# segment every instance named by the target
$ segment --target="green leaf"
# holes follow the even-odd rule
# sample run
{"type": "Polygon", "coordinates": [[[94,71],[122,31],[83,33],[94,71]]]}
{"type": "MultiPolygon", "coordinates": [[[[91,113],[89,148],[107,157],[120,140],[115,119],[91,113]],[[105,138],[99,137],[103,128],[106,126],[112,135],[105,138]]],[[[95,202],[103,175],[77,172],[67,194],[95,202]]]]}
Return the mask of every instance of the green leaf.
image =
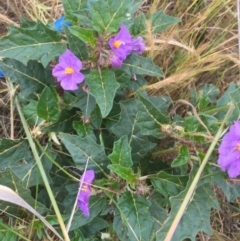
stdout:
{"type": "MultiPolygon", "coordinates": [[[[149,211],[154,220],[154,224],[152,232],[151,232],[154,237],[156,236],[158,230],[162,227],[164,223],[167,218],[167,210],[159,205],[157,201],[155,200],[151,200],[152,203],[149,209],[149,211]]],[[[151,239],[149,240],[153,240],[155,239],[151,239]]]]}
{"type": "Polygon", "coordinates": [[[40,119],[36,112],[38,102],[33,100],[27,105],[23,106],[22,111],[26,119],[27,123],[31,126],[35,126],[41,123],[43,120],[41,117],[40,119]]]}
{"type": "Polygon", "coordinates": [[[87,49],[86,44],[77,37],[70,33],[69,28],[66,26],[64,26],[64,32],[66,33],[67,41],[68,39],[69,48],[79,59],[83,60],[88,58],[88,53],[87,49]]]}
{"type": "Polygon", "coordinates": [[[215,85],[211,84],[205,84],[201,89],[200,91],[203,93],[205,93],[207,97],[208,97],[211,102],[215,102],[217,100],[217,96],[218,96],[220,92],[218,88],[215,85]]]}
{"type": "MultiPolygon", "coordinates": [[[[238,89],[238,86],[236,84],[232,83],[231,82],[227,90],[226,89],[224,93],[217,101],[216,108],[220,107],[227,106],[231,100],[231,98],[230,94],[238,89]]],[[[238,119],[239,114],[239,110],[238,108],[234,108],[233,112],[230,116],[227,121],[227,124],[231,125],[233,121],[238,119]]],[[[216,113],[215,117],[220,120],[222,120],[226,114],[228,109],[227,107],[225,110],[220,111],[216,111],[216,113]]]]}
{"type": "Polygon", "coordinates": [[[97,218],[94,218],[91,222],[86,225],[82,227],[81,228],[82,232],[85,237],[89,237],[92,236],[98,232],[103,229],[105,229],[109,226],[108,222],[101,218],[95,217],[97,218]]]}
{"type": "Polygon", "coordinates": [[[73,21],[76,21],[75,12],[78,12],[83,9],[86,8],[88,0],[63,0],[60,2],[62,2],[66,15],[65,19],[73,21]]]}
{"type": "Polygon", "coordinates": [[[137,92],[140,88],[148,84],[148,83],[145,78],[141,75],[136,75],[136,81],[131,81],[129,85],[129,89],[133,91],[133,92],[137,92]]]}
{"type": "Polygon", "coordinates": [[[81,9],[86,7],[87,0],[62,0],[62,2],[64,9],[67,14],[78,10],[82,10],[81,9]]]}
{"type": "Polygon", "coordinates": [[[163,72],[162,71],[158,66],[153,63],[152,58],[148,58],[140,56],[135,54],[131,54],[123,63],[122,67],[120,68],[124,71],[129,75],[132,76],[135,74],[153,76],[159,77],[163,76],[163,72]]]}
{"type": "Polygon", "coordinates": [[[171,167],[177,167],[187,164],[188,161],[190,157],[190,152],[189,154],[188,146],[187,146],[184,145],[180,147],[179,153],[177,157],[175,158],[171,164],[171,167]]]}
{"type": "MultiPolygon", "coordinates": [[[[90,210],[90,217],[84,217],[84,216],[79,209],[78,212],[78,213],[74,215],[74,216],[71,227],[70,226],[70,231],[74,230],[87,224],[88,224],[93,221],[96,216],[104,209],[106,205],[106,201],[105,198],[102,198],[95,196],[91,197],[90,198],[90,202],[89,206],[90,210]]],[[[73,206],[74,202],[72,205],[73,206]]]]}
{"type": "Polygon", "coordinates": [[[72,34],[84,42],[89,43],[93,48],[96,44],[96,37],[94,35],[93,31],[89,29],[85,28],[77,27],[78,26],[74,26],[72,27],[68,27],[69,30],[71,34],[72,34]]]}
{"type": "Polygon", "coordinates": [[[5,76],[8,77],[10,82],[16,83],[20,85],[20,94],[21,98],[23,98],[27,100],[36,98],[37,94],[40,94],[45,87],[49,85],[54,84],[54,82],[50,68],[48,66],[45,70],[42,65],[36,61],[29,61],[27,65],[28,66],[23,65],[21,62],[11,59],[5,59],[2,61],[0,61],[0,69],[3,71],[5,76]]]}
{"type": "Polygon", "coordinates": [[[77,110],[78,109],[74,108],[70,110],[63,109],[58,120],[58,121],[51,125],[42,129],[45,131],[52,132],[70,132],[74,131],[74,129],[72,125],[73,121],[75,121],[79,120],[79,117],[76,112],[77,110]]]}
{"type": "Polygon", "coordinates": [[[215,185],[221,189],[226,197],[229,203],[233,201],[240,196],[240,185],[232,184],[231,183],[226,177],[226,174],[221,171],[220,172],[218,167],[218,172],[216,173],[214,173],[213,181],[214,185],[215,185]]]}
{"type": "Polygon", "coordinates": [[[108,165],[108,169],[109,169],[116,173],[117,175],[125,180],[133,187],[136,180],[139,176],[139,173],[135,174],[131,168],[132,164],[133,165],[131,157],[131,148],[128,142],[128,137],[126,136],[122,136],[118,141],[114,142],[113,152],[107,157],[111,160],[112,164],[108,165]]]}
{"type": "Polygon", "coordinates": [[[219,94],[219,90],[215,85],[209,84],[205,84],[200,90],[199,97],[199,101],[198,106],[200,111],[203,111],[210,107],[209,104],[213,102],[216,102],[217,98],[217,97],[219,94]]]}
{"type": "Polygon", "coordinates": [[[10,26],[10,30],[9,34],[1,39],[0,44],[0,56],[3,58],[11,58],[20,61],[26,66],[29,60],[38,60],[45,68],[51,60],[55,57],[60,55],[64,52],[66,48],[66,44],[62,43],[60,34],[56,31],[49,29],[44,24],[39,21],[38,20],[34,27],[22,28],[10,26]]]}
{"type": "Polygon", "coordinates": [[[48,121],[56,122],[58,119],[60,115],[60,109],[59,109],[57,93],[54,87],[45,87],[39,99],[39,101],[37,105],[37,114],[39,117],[44,119],[48,121]]]}
{"type": "MultiPolygon", "coordinates": [[[[7,139],[3,139],[0,143],[0,160],[2,160],[0,163],[0,169],[4,170],[9,167],[13,173],[19,178],[20,178],[24,187],[31,187],[35,185],[37,180],[38,184],[44,183],[42,179],[38,172],[38,168],[36,165],[35,161],[32,157],[27,140],[20,139],[15,141],[7,139]]],[[[53,164],[44,156],[40,155],[43,166],[50,184],[52,179],[49,177],[49,172],[53,164]]],[[[48,150],[45,151],[54,159],[55,155],[48,150]]]]}
{"type": "Polygon", "coordinates": [[[128,100],[120,102],[121,112],[120,118],[117,124],[111,127],[111,131],[119,138],[123,136],[123,135],[127,135],[129,139],[129,143],[132,149],[132,159],[134,163],[138,163],[140,159],[141,159],[151,150],[156,146],[156,144],[149,141],[148,137],[142,135],[140,129],[137,124],[138,116],[139,114],[137,108],[137,101],[133,99],[128,100]]]}
{"type": "Polygon", "coordinates": [[[123,71],[117,69],[113,72],[115,72],[116,81],[120,84],[120,88],[126,88],[128,87],[130,82],[131,76],[130,76],[123,71]]]}
{"type": "Polygon", "coordinates": [[[79,108],[82,112],[83,116],[87,119],[91,116],[90,115],[94,109],[96,105],[96,101],[94,97],[89,94],[89,92],[86,92],[80,89],[77,92],[76,90],[77,99],[76,104],[75,102],[74,106],[79,108]]]}
{"type": "MultiPolygon", "coordinates": [[[[12,227],[9,227],[10,230],[8,230],[4,228],[0,227],[0,237],[1,241],[16,241],[17,239],[17,237],[15,233],[11,231],[12,227]]],[[[17,232],[17,231],[18,230],[14,231],[17,232]]]]}
{"type": "Polygon", "coordinates": [[[96,138],[93,131],[93,127],[88,123],[85,123],[81,121],[74,121],[73,123],[73,127],[76,131],[78,135],[82,138],[87,137],[85,136],[89,136],[93,139],[96,140],[96,138]]]}
{"type": "Polygon", "coordinates": [[[171,104],[172,102],[172,100],[169,96],[165,96],[161,95],[162,96],[148,96],[148,97],[152,104],[162,112],[165,113],[171,104]]]}
{"type": "Polygon", "coordinates": [[[188,176],[184,176],[172,175],[167,173],[163,171],[162,171],[157,174],[151,175],[150,179],[155,189],[160,193],[166,198],[177,195],[182,191],[183,191],[186,185],[188,180],[188,176]]]}
{"type": "MultiPolygon", "coordinates": [[[[191,241],[195,241],[197,233],[201,231],[210,236],[212,232],[212,228],[210,224],[210,213],[212,208],[219,208],[218,202],[214,193],[211,187],[211,178],[205,177],[200,180],[192,198],[185,211],[173,235],[172,240],[177,241],[181,241],[186,239],[190,239],[191,241]]],[[[188,183],[187,188],[178,195],[170,198],[171,206],[171,210],[170,214],[168,218],[164,224],[162,229],[158,232],[157,236],[157,240],[163,240],[171,225],[187,192],[195,174],[196,173],[192,173],[191,177],[188,183]]]]}
{"type": "Polygon", "coordinates": [[[91,5],[90,10],[92,14],[92,20],[93,28],[100,33],[111,32],[116,32],[119,28],[120,24],[126,22],[129,18],[131,15],[131,8],[133,4],[133,0],[100,0],[102,1],[91,2],[90,5],[91,5]]]}
{"type": "Polygon", "coordinates": [[[100,145],[99,145],[89,136],[88,136],[84,138],[80,138],[79,136],[62,133],[59,136],[62,142],[65,146],[71,155],[73,160],[80,169],[84,170],[86,163],[86,162],[89,157],[89,162],[88,167],[89,169],[93,169],[96,171],[104,171],[104,169],[106,169],[107,164],[109,164],[107,157],[104,151],[104,147],[100,145]]]}
{"type": "Polygon", "coordinates": [[[102,123],[102,118],[100,109],[99,109],[98,105],[95,105],[95,107],[93,111],[91,113],[91,123],[95,128],[100,129],[100,127],[102,123]]]}
{"type": "Polygon", "coordinates": [[[142,6],[143,2],[142,0],[133,0],[133,3],[131,7],[131,14],[134,15],[136,11],[137,11],[140,6],[142,6]]]}
{"type": "Polygon", "coordinates": [[[133,163],[132,164],[131,155],[131,148],[129,145],[127,136],[125,135],[126,136],[122,136],[119,140],[114,142],[113,152],[107,157],[111,160],[112,164],[119,164],[124,167],[131,167],[133,163]]]}
{"type": "Polygon", "coordinates": [[[115,95],[116,91],[120,85],[118,83],[115,78],[115,75],[113,71],[105,70],[103,70],[100,72],[96,70],[92,70],[89,75],[86,75],[86,83],[89,85],[90,89],[90,94],[94,96],[99,107],[103,118],[107,116],[112,108],[115,95]]]}
{"type": "Polygon", "coordinates": [[[161,10],[160,10],[149,16],[148,15],[148,20],[151,21],[151,31],[154,33],[158,33],[163,31],[173,24],[182,21],[178,18],[167,15],[161,10]]]}
{"type": "Polygon", "coordinates": [[[146,20],[146,15],[142,13],[141,13],[135,18],[134,19],[134,23],[131,27],[130,30],[132,34],[132,35],[136,36],[140,35],[144,35],[147,29],[146,23],[147,19],[146,20]]]}
{"type": "Polygon", "coordinates": [[[240,92],[240,88],[238,88],[238,89],[231,93],[230,92],[231,99],[235,105],[239,107],[240,105],[240,101],[238,97],[240,92]]]}
{"type": "Polygon", "coordinates": [[[134,188],[136,180],[140,177],[140,173],[136,173],[135,175],[134,171],[131,168],[122,166],[119,164],[111,164],[107,166],[109,170],[110,170],[116,173],[118,176],[127,181],[128,185],[129,183],[131,187],[134,188]]]}
{"type": "Polygon", "coordinates": [[[140,128],[143,135],[151,135],[157,138],[161,138],[164,136],[161,132],[161,125],[165,123],[169,123],[169,117],[163,115],[161,111],[156,108],[153,103],[152,103],[147,99],[142,96],[144,95],[139,94],[139,98],[140,100],[138,103],[138,113],[139,111],[138,123],[137,123],[140,128]]]}
{"type": "Polygon", "coordinates": [[[149,208],[152,203],[146,199],[142,196],[138,196],[129,192],[125,192],[118,201],[118,208],[115,212],[113,224],[114,231],[115,229],[120,240],[129,241],[140,241],[150,240],[151,233],[153,226],[154,221],[152,217],[149,212],[149,208]]]}

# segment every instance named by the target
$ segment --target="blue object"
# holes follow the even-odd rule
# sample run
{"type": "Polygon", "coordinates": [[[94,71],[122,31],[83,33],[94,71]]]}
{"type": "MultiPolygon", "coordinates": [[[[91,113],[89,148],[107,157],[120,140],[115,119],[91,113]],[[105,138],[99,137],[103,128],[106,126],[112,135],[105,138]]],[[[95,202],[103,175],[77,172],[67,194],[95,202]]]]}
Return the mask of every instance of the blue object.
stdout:
{"type": "Polygon", "coordinates": [[[0,78],[4,77],[4,75],[1,69],[0,71],[0,78]]]}
{"type": "Polygon", "coordinates": [[[54,30],[55,29],[58,31],[62,32],[63,30],[63,25],[70,26],[71,26],[71,22],[70,24],[69,22],[64,20],[64,16],[63,16],[59,18],[53,23],[54,30]]]}

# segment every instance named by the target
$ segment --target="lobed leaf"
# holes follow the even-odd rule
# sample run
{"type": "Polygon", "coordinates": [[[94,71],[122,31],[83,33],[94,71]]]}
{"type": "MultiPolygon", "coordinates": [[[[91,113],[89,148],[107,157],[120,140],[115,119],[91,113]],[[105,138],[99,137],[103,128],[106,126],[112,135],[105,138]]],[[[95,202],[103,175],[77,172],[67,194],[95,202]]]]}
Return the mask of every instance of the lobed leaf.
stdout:
{"type": "Polygon", "coordinates": [[[145,135],[151,135],[157,138],[161,138],[164,136],[161,132],[161,125],[165,123],[168,123],[170,119],[169,118],[168,116],[163,115],[159,108],[158,110],[153,103],[149,100],[142,95],[144,94],[139,94],[139,98],[140,100],[138,103],[138,109],[139,115],[137,124],[141,129],[142,134],[145,135]]]}
{"type": "Polygon", "coordinates": [[[55,122],[57,121],[60,115],[60,109],[59,107],[57,94],[56,90],[52,87],[45,87],[39,99],[36,110],[37,110],[37,114],[39,117],[44,119],[48,121],[55,122]]]}
{"type": "Polygon", "coordinates": [[[132,149],[132,159],[134,163],[138,163],[139,160],[143,158],[146,154],[156,146],[156,144],[151,142],[148,137],[142,135],[141,131],[137,123],[138,123],[138,117],[139,115],[137,107],[137,102],[134,98],[129,100],[120,102],[121,112],[119,120],[116,124],[111,127],[112,132],[119,138],[123,136],[123,135],[127,135],[129,139],[129,143],[132,149]]]}
{"type": "Polygon", "coordinates": [[[96,101],[94,97],[88,92],[83,91],[83,90],[80,89],[75,92],[75,93],[77,97],[77,101],[73,105],[81,110],[83,115],[86,119],[90,118],[90,115],[94,109],[96,105],[96,101]]]}
{"type": "Polygon", "coordinates": [[[0,42],[0,56],[3,58],[11,58],[20,61],[26,66],[29,60],[38,60],[45,68],[51,60],[55,57],[61,55],[66,49],[66,45],[61,42],[61,38],[60,34],[56,31],[50,29],[38,20],[35,25],[27,28],[22,28],[18,27],[10,26],[10,30],[8,35],[2,38],[0,42]]]}
{"type": "MultiPolygon", "coordinates": [[[[180,241],[188,239],[195,241],[197,233],[201,231],[211,236],[212,228],[210,222],[210,217],[211,209],[214,208],[218,209],[219,207],[215,194],[212,189],[210,185],[210,178],[205,177],[200,180],[192,198],[185,211],[182,217],[172,238],[172,240],[176,241],[180,241]]],[[[194,174],[193,173],[188,183],[187,188],[178,195],[170,198],[171,206],[171,211],[169,216],[162,228],[157,235],[157,240],[163,240],[167,233],[173,220],[176,215],[183,200],[187,192],[192,180],[194,174]]]]}
{"type": "Polygon", "coordinates": [[[151,232],[153,227],[154,221],[152,217],[149,212],[149,208],[152,203],[146,199],[142,196],[138,196],[129,192],[125,192],[118,200],[118,210],[115,211],[113,225],[114,231],[115,229],[120,240],[125,241],[143,241],[150,240],[151,232]]]}
{"type": "Polygon", "coordinates": [[[131,155],[131,147],[129,146],[128,139],[126,135],[123,135],[119,140],[114,142],[114,145],[112,153],[107,157],[111,160],[112,164],[119,164],[124,167],[131,167],[133,163],[132,164],[131,155]]]}
{"type": "Polygon", "coordinates": [[[112,32],[116,32],[118,30],[121,23],[125,23],[131,16],[131,8],[133,5],[133,0],[100,0],[102,1],[91,2],[90,5],[90,10],[92,14],[92,24],[94,29],[100,33],[112,32]]]}
{"type": "Polygon", "coordinates": [[[115,75],[113,71],[105,70],[100,71],[94,70],[92,70],[89,75],[86,75],[86,82],[90,88],[90,94],[95,97],[97,103],[101,111],[102,116],[103,118],[107,116],[111,110],[113,105],[113,101],[115,96],[116,91],[119,87],[120,86],[116,80],[115,75]]]}
{"type": "Polygon", "coordinates": [[[181,191],[183,191],[186,185],[188,180],[188,176],[184,176],[172,175],[167,173],[163,171],[160,172],[156,174],[152,175],[151,175],[150,179],[156,191],[162,194],[165,198],[169,198],[169,197],[178,195],[181,191]]]}
{"type": "Polygon", "coordinates": [[[89,43],[93,48],[96,44],[96,37],[94,35],[93,31],[89,29],[76,26],[72,26],[74,27],[68,27],[69,30],[71,34],[72,34],[81,40],[86,43],[89,43]]]}
{"type": "Polygon", "coordinates": [[[68,39],[69,49],[81,60],[83,60],[88,58],[88,53],[87,49],[86,44],[77,37],[72,34],[67,26],[63,26],[65,34],[66,32],[67,41],[68,39]]]}
{"type": "Polygon", "coordinates": [[[184,145],[180,147],[179,153],[177,157],[175,158],[171,164],[171,167],[177,167],[187,164],[188,161],[190,157],[190,155],[189,151],[188,146],[184,145]]]}
{"type": "Polygon", "coordinates": [[[106,165],[109,164],[107,157],[104,151],[104,147],[100,145],[98,145],[89,135],[84,138],[79,137],[79,136],[62,133],[59,136],[62,142],[65,146],[71,155],[73,160],[75,163],[79,168],[84,170],[86,163],[86,162],[89,157],[89,162],[88,169],[93,169],[96,171],[103,171],[103,173],[105,168],[106,170],[106,165]]]}
{"type": "Polygon", "coordinates": [[[153,63],[152,58],[148,58],[140,56],[135,54],[131,54],[123,63],[121,69],[121,70],[125,71],[128,75],[132,76],[135,74],[152,76],[159,77],[163,76],[163,72],[162,71],[158,66],[153,63]]]}
{"type": "Polygon", "coordinates": [[[170,16],[166,14],[161,10],[160,10],[148,16],[148,20],[151,21],[151,31],[156,34],[157,33],[161,32],[168,28],[170,26],[181,21],[179,18],[170,16]]]}
{"type": "Polygon", "coordinates": [[[5,59],[2,61],[0,61],[0,68],[4,73],[5,76],[8,77],[10,82],[16,83],[20,85],[20,94],[21,98],[26,100],[28,101],[32,99],[36,99],[37,94],[40,94],[45,87],[49,85],[53,85],[54,84],[54,80],[52,76],[51,71],[49,67],[44,68],[41,64],[36,61],[29,61],[26,67],[25,65],[24,65],[20,62],[16,60],[10,59],[5,59]]]}
{"type": "MultiPolygon", "coordinates": [[[[22,139],[14,141],[7,139],[3,139],[0,143],[0,160],[2,160],[0,163],[0,169],[4,170],[9,167],[13,173],[21,180],[23,186],[28,188],[36,185],[36,181],[42,185],[43,181],[40,175],[38,177],[38,168],[36,165],[35,161],[32,157],[27,140],[22,139]]],[[[47,159],[44,154],[41,159],[43,166],[49,181],[51,184],[51,179],[49,175],[49,172],[53,164],[47,159]]],[[[45,151],[54,159],[55,155],[49,149],[45,151]]]]}

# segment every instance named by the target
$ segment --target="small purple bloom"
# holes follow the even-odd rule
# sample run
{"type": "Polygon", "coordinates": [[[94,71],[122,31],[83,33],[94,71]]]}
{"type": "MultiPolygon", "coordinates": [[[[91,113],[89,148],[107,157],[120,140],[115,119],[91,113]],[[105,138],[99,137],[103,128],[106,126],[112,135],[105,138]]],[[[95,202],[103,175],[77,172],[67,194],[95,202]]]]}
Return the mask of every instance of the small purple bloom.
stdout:
{"type": "Polygon", "coordinates": [[[118,56],[113,54],[111,58],[110,57],[110,62],[112,66],[116,68],[120,68],[123,62],[123,60],[119,57],[118,56]]]}
{"type": "Polygon", "coordinates": [[[219,156],[218,163],[223,171],[227,171],[230,178],[234,178],[240,175],[240,121],[235,121],[233,125],[230,128],[229,133],[225,134],[222,140],[222,142],[218,150],[219,150],[219,156]]]}
{"type": "Polygon", "coordinates": [[[93,170],[87,170],[83,175],[80,181],[80,186],[82,182],[82,184],[81,189],[78,196],[78,206],[83,213],[85,217],[89,217],[90,216],[89,207],[89,201],[91,193],[91,184],[95,176],[95,174],[93,170]],[[84,176],[84,180],[83,178],[84,176]]]}
{"type": "Polygon", "coordinates": [[[63,25],[70,26],[71,26],[71,23],[67,22],[69,21],[64,20],[64,16],[63,16],[59,18],[53,23],[54,30],[55,29],[61,32],[63,31],[63,25]]]}
{"type": "Polygon", "coordinates": [[[78,88],[77,84],[83,82],[84,78],[85,78],[83,74],[79,72],[82,68],[82,64],[80,60],[69,50],[67,49],[64,54],[62,54],[59,58],[59,63],[54,67],[52,71],[52,75],[57,78],[58,82],[60,82],[61,85],[64,90],[77,90],[78,88]]]}
{"type": "Polygon", "coordinates": [[[124,24],[121,24],[120,27],[120,31],[115,35],[110,38],[108,42],[112,50],[117,57],[123,60],[125,60],[127,56],[131,53],[133,46],[133,40],[131,35],[128,30],[124,24]]]}
{"type": "Polygon", "coordinates": [[[133,47],[132,51],[136,53],[137,54],[141,54],[145,51],[146,47],[143,39],[141,36],[136,37],[138,38],[133,39],[133,47]]]}

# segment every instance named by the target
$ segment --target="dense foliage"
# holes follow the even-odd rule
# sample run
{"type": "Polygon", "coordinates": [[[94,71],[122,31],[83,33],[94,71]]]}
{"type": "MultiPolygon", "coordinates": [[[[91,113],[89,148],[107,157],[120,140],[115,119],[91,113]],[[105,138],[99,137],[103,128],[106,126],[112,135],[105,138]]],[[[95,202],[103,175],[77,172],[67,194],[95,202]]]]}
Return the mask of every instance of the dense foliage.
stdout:
{"type": "MultiPolygon", "coordinates": [[[[10,26],[8,35],[0,40],[0,67],[15,96],[15,104],[21,120],[21,138],[15,140],[3,138],[0,142],[0,184],[13,190],[51,224],[66,241],[68,234],[71,241],[90,240],[103,240],[103,236],[109,234],[110,240],[135,241],[166,240],[181,205],[189,198],[171,240],[178,241],[187,239],[194,240],[200,230],[211,236],[210,213],[212,208],[219,209],[219,204],[212,187],[216,186],[221,189],[229,200],[233,200],[240,195],[240,189],[227,181],[226,176],[216,164],[218,158],[217,143],[223,130],[224,123],[231,124],[239,117],[239,89],[235,84],[231,84],[224,94],[220,94],[218,88],[211,84],[205,84],[200,91],[191,90],[190,103],[184,100],[172,101],[171,97],[159,94],[154,96],[145,91],[148,76],[155,77],[155,82],[160,81],[164,74],[160,67],[148,55],[148,31],[154,36],[181,20],[167,15],[161,10],[148,15],[140,10],[142,0],[101,0],[97,1],[77,0],[62,0],[65,13],[64,22],[61,29],[54,28],[52,24],[46,25],[40,22],[32,22],[22,18],[21,27],[10,26]],[[80,178],[87,170],[94,170],[95,178],[91,186],[91,194],[89,206],[90,215],[84,215],[80,209],[75,212],[75,200],[80,197],[78,192],[80,178]],[[126,29],[122,42],[109,43],[110,39],[121,38],[119,28],[124,25],[126,29]],[[60,225],[62,219],[68,228],[60,225]],[[114,52],[114,46],[122,51],[114,52]],[[59,218],[57,209],[62,214],[59,218]]],[[[12,204],[1,202],[0,208],[15,216],[24,218],[23,210],[12,204]]],[[[45,235],[43,231],[45,227],[42,221],[36,220],[32,224],[37,230],[36,236],[40,239],[45,235]]],[[[0,199],[11,202],[9,190],[1,189],[0,199]]],[[[16,234],[9,231],[0,233],[2,239],[11,233],[11,240],[16,240],[16,234]]],[[[16,197],[15,204],[28,208],[16,197]]]]}

